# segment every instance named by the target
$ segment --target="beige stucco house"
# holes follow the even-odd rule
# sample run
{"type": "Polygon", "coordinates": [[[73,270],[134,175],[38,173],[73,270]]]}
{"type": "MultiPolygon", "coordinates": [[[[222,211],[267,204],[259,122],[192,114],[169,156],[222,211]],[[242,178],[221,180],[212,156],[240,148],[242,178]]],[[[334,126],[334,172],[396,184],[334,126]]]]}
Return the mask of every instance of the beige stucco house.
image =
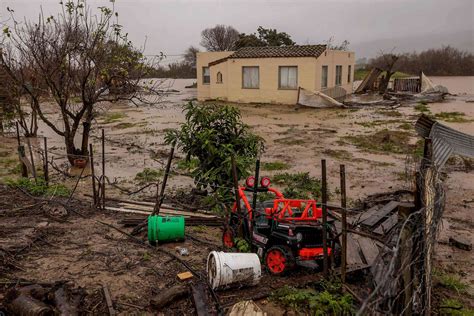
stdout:
{"type": "Polygon", "coordinates": [[[304,45],[302,46],[262,47],[247,47],[234,51],[212,52],[202,52],[197,54],[197,76],[198,100],[218,99],[234,102],[250,103],[255,102],[268,103],[297,104],[299,87],[311,91],[320,91],[333,97],[339,97],[343,93],[352,93],[352,88],[355,58],[354,52],[327,49],[325,45],[304,45]],[[336,96],[332,91],[337,91],[336,96]]]}

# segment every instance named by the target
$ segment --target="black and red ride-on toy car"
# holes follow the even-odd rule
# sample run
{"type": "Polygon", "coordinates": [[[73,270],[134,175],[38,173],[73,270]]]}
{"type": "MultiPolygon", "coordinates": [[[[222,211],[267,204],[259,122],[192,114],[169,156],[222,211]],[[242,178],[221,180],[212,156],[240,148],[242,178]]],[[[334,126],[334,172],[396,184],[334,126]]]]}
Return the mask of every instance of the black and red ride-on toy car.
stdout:
{"type": "MultiPolygon", "coordinates": [[[[245,187],[239,187],[240,211],[235,202],[228,223],[223,234],[223,245],[227,248],[234,248],[237,235],[239,228],[251,243],[253,247],[271,273],[277,275],[281,275],[297,266],[312,268],[322,267],[323,257],[323,240],[322,209],[318,207],[315,200],[285,199],[282,193],[275,189],[270,187],[270,179],[266,177],[262,178],[255,192],[260,193],[264,192],[274,194],[274,199],[256,203],[254,211],[252,207],[252,200],[254,192],[255,177],[248,177],[245,187]]],[[[333,252],[336,264],[339,262],[340,248],[337,242],[329,243],[336,240],[331,221],[328,221],[328,255],[333,252]]]]}

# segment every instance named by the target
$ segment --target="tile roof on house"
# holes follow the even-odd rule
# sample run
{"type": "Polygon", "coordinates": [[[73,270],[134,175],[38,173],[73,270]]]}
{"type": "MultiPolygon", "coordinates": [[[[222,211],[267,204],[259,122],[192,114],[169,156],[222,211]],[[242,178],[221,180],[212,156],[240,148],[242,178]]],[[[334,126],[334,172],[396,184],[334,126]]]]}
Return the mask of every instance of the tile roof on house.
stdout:
{"type": "Polygon", "coordinates": [[[326,45],[297,45],[293,46],[279,46],[257,47],[245,47],[240,49],[236,51],[232,54],[225,58],[220,59],[213,62],[209,63],[210,66],[220,63],[228,59],[239,58],[267,58],[290,57],[319,57],[326,49],[326,45]]]}

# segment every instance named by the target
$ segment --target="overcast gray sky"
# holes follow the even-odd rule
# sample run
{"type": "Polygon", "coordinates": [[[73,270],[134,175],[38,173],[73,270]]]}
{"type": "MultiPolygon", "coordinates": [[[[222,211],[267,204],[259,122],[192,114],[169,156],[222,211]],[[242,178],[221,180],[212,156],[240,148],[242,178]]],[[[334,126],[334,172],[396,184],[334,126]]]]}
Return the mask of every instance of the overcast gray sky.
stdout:
{"type": "MultiPolygon", "coordinates": [[[[115,6],[120,16],[120,21],[132,41],[138,46],[142,45],[147,37],[146,54],[162,52],[169,55],[181,54],[189,45],[199,45],[201,29],[219,24],[231,25],[241,32],[255,32],[259,25],[288,32],[298,44],[320,43],[333,36],[337,43],[347,38],[351,43],[351,47],[362,52],[364,48],[363,43],[372,44],[385,40],[383,45],[404,46],[398,39],[411,38],[411,44],[404,43],[416,49],[441,46],[441,39],[449,41],[455,38],[454,45],[459,41],[464,49],[474,50],[474,0],[336,0],[314,1],[295,0],[291,1],[237,0],[116,0],[115,6]],[[424,37],[430,42],[421,45],[419,38],[424,37]]],[[[57,12],[60,0],[0,0],[0,13],[3,20],[6,16],[6,6],[14,9],[17,17],[36,18],[41,5],[46,14],[57,12]]],[[[88,3],[93,7],[110,4],[109,0],[89,0],[88,3]]],[[[178,56],[168,56],[169,60],[181,58],[178,56]]],[[[371,54],[364,51],[362,55],[371,54]]]]}

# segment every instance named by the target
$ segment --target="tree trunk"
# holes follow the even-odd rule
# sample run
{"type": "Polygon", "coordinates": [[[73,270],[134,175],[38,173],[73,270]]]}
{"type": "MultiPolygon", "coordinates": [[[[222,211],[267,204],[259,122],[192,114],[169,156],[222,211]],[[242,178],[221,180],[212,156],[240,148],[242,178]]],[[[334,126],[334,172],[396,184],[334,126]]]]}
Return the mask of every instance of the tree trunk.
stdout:
{"type": "Polygon", "coordinates": [[[83,122],[83,130],[81,147],[81,151],[85,156],[88,152],[89,137],[91,128],[91,123],[86,121],[87,122],[83,122]]]}

